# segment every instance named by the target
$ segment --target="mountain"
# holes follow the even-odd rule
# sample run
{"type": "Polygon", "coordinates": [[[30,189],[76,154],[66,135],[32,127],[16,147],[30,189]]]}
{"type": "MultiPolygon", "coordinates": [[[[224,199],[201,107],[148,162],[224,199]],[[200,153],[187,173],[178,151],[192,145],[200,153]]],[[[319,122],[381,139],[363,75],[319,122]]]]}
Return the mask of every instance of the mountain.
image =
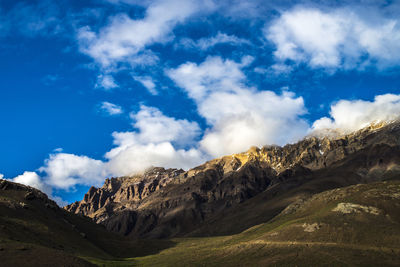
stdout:
{"type": "Polygon", "coordinates": [[[0,266],[229,266],[399,266],[400,259],[400,122],[374,124],[354,133],[320,138],[311,136],[297,143],[284,146],[253,147],[247,152],[214,159],[188,171],[174,169],[152,168],[139,175],[107,179],[101,188],[92,187],[82,201],[60,208],[42,192],[31,187],[0,179],[0,266]]]}
{"type": "Polygon", "coordinates": [[[110,230],[130,237],[151,238],[162,238],[190,236],[230,235],[239,233],[255,225],[269,221],[294,202],[304,200],[315,194],[327,190],[352,185],[396,178],[400,171],[399,163],[400,155],[400,122],[373,124],[359,131],[346,135],[334,137],[309,137],[295,144],[290,144],[283,147],[276,146],[254,147],[247,152],[218,158],[187,171],[173,169],[153,168],[140,175],[107,179],[101,188],[92,187],[80,202],[76,202],[64,208],[68,211],[87,216],[110,230]]]}

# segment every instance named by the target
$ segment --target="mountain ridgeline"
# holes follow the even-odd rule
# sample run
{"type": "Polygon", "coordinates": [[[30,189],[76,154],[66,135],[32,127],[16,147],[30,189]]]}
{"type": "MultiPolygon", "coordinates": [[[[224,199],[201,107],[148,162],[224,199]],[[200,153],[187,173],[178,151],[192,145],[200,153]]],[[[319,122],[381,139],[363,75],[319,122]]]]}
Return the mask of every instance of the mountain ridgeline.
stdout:
{"type": "Polygon", "coordinates": [[[315,194],[332,189],[357,184],[394,179],[400,174],[400,122],[373,124],[354,133],[337,137],[308,137],[295,144],[290,144],[283,147],[276,146],[254,147],[244,153],[236,154],[215,159],[187,171],[175,169],[152,168],[140,175],[107,179],[101,188],[91,187],[82,201],[73,203],[65,207],[66,211],[87,216],[110,230],[130,237],[151,238],[164,238],[186,236],[230,235],[239,233],[255,225],[267,222],[279,214],[292,203],[300,203],[315,194]]]}

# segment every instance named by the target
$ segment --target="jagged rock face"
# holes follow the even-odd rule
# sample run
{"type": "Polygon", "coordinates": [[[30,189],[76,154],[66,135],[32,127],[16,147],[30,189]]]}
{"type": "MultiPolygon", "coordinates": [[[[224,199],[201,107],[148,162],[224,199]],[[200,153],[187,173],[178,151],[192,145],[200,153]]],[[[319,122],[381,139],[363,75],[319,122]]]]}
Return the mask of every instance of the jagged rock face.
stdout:
{"type": "Polygon", "coordinates": [[[130,209],[134,209],[138,207],[139,203],[154,192],[164,187],[185,171],[176,169],[153,168],[147,171],[143,175],[139,175],[131,177],[125,177],[106,179],[104,185],[100,188],[91,187],[81,202],[76,202],[68,206],[67,205],[67,210],[84,215],[88,215],[96,220],[98,223],[108,219],[108,211],[112,211],[110,207],[114,210],[116,205],[121,209],[129,208],[130,209]],[[102,212],[96,212],[100,210],[102,212]]]}
{"type": "Polygon", "coordinates": [[[260,148],[253,147],[247,152],[215,159],[188,171],[172,169],[154,168],[141,175],[108,179],[101,188],[91,188],[82,201],[74,203],[64,208],[72,212],[83,214],[106,226],[110,230],[126,235],[144,237],[168,237],[188,234],[202,224],[208,224],[215,215],[236,207],[262,193],[268,192],[270,198],[278,196],[283,192],[307,182],[311,179],[319,179],[314,174],[321,170],[341,169],[340,164],[347,164],[343,176],[357,177],[344,182],[346,186],[358,182],[381,179],[382,172],[372,170],[380,166],[393,165],[400,155],[400,126],[398,122],[387,125],[373,125],[354,133],[336,138],[326,138],[309,137],[295,144],[287,145],[283,147],[271,146],[260,148]]]}

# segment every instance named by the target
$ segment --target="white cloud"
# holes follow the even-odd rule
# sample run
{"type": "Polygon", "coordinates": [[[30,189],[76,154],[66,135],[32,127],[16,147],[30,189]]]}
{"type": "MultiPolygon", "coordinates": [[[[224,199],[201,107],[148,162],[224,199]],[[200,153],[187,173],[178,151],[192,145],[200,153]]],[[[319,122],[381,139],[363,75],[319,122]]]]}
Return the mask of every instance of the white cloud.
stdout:
{"type": "Polygon", "coordinates": [[[118,63],[132,63],[137,64],[137,60],[144,64],[149,63],[154,63],[155,56],[145,49],[146,47],[155,43],[164,43],[169,41],[173,38],[172,31],[175,26],[194,14],[212,7],[212,2],[199,3],[193,0],[184,1],[176,0],[159,0],[151,3],[147,8],[144,17],[140,19],[132,19],[126,14],[120,14],[113,17],[110,21],[108,25],[102,28],[97,32],[92,31],[89,27],[84,27],[79,30],[78,35],[81,51],[91,57],[104,68],[109,68],[118,63]],[[141,59],[144,55],[146,59],[141,59]],[[152,59],[148,63],[147,59],[152,59]]]}
{"type": "Polygon", "coordinates": [[[351,101],[347,100],[342,100],[336,103],[331,106],[330,114],[331,118],[324,117],[314,122],[312,128],[316,131],[322,131],[328,129],[334,129],[346,133],[358,130],[369,125],[370,124],[398,119],[400,115],[400,95],[390,94],[386,94],[384,95],[379,95],[375,97],[374,101],[355,100],[351,101]]]}
{"type": "Polygon", "coordinates": [[[4,174],[1,174],[0,172],[0,179],[3,179],[4,178],[4,174]]]}
{"type": "Polygon", "coordinates": [[[133,127],[137,129],[135,132],[117,132],[113,133],[115,147],[104,156],[108,159],[107,167],[113,175],[126,175],[141,171],[151,166],[177,167],[186,169],[202,162],[205,158],[202,152],[193,147],[200,132],[200,128],[196,122],[190,122],[186,120],[178,120],[164,115],[157,109],[153,107],[141,106],[140,112],[130,114],[134,122],[133,127]],[[192,146],[192,148],[184,149],[188,146],[192,146]]]}
{"type": "MultiPolygon", "coordinates": [[[[38,170],[47,174],[43,176],[39,176],[38,173],[30,171],[25,171],[24,173],[13,178],[4,178],[10,181],[33,187],[45,193],[50,198],[57,202],[59,206],[64,206],[68,203],[60,197],[53,194],[53,188],[68,190],[78,184],[90,186],[94,185],[99,186],[103,183],[105,178],[108,174],[105,169],[103,162],[89,158],[85,156],[77,156],[72,154],[60,153],[55,154],[51,154],[49,158],[45,161],[45,165],[38,170]]],[[[4,177],[2,174],[0,178],[4,177]]]]}
{"type": "Polygon", "coordinates": [[[153,80],[150,76],[134,76],[133,79],[139,82],[153,95],[157,95],[158,93],[156,89],[156,86],[153,80]]]}
{"type": "Polygon", "coordinates": [[[68,189],[78,184],[87,185],[100,185],[108,174],[105,169],[103,161],[92,159],[86,156],[81,156],[64,153],[59,153],[55,154],[51,154],[49,159],[45,160],[45,165],[38,170],[46,173],[46,183],[51,186],[62,189],[68,189]]]}
{"type": "Polygon", "coordinates": [[[241,45],[245,44],[249,45],[252,43],[249,41],[232,35],[228,35],[224,33],[218,32],[215,36],[207,38],[202,38],[196,41],[192,39],[188,38],[183,38],[180,40],[178,45],[183,47],[184,48],[188,49],[192,48],[196,48],[204,51],[218,44],[227,43],[225,44],[237,45],[241,45]]]}
{"type": "Polygon", "coordinates": [[[85,156],[63,153],[51,154],[43,166],[39,170],[46,173],[45,180],[47,184],[53,187],[67,190],[73,188],[77,185],[93,185],[97,186],[101,185],[107,176],[119,176],[130,175],[142,171],[151,166],[157,166],[181,168],[188,168],[201,163],[205,160],[204,154],[195,148],[184,148],[187,146],[195,144],[195,140],[200,133],[200,129],[197,123],[168,117],[161,113],[158,109],[141,105],[141,109],[136,113],[131,114],[135,131],[129,132],[114,132],[113,134],[115,147],[105,154],[106,161],[96,160],[85,156]]]}
{"type": "Polygon", "coordinates": [[[230,60],[223,61],[220,57],[208,57],[204,62],[199,65],[193,62],[189,62],[181,65],[176,69],[167,70],[167,74],[175,83],[186,91],[191,98],[197,101],[201,101],[208,97],[213,91],[226,91],[228,92],[234,90],[240,85],[240,81],[244,80],[245,76],[241,70],[240,71],[241,64],[235,62],[230,60]]]}
{"type": "Polygon", "coordinates": [[[114,4],[127,4],[134,5],[147,6],[153,1],[151,0],[105,0],[107,1],[114,4]]]}
{"type": "Polygon", "coordinates": [[[121,106],[105,101],[101,103],[100,107],[99,107],[101,111],[105,112],[107,114],[112,116],[114,115],[118,115],[123,113],[123,110],[121,106]]]}
{"type": "Polygon", "coordinates": [[[119,86],[115,81],[113,77],[114,76],[108,75],[104,75],[102,74],[97,77],[97,82],[95,87],[98,88],[102,88],[106,90],[108,90],[119,87],[119,86]]]}
{"type": "Polygon", "coordinates": [[[131,117],[134,121],[133,126],[139,130],[140,137],[138,136],[141,143],[155,143],[167,141],[172,142],[181,146],[192,144],[194,139],[200,134],[200,128],[196,122],[190,122],[186,119],[178,120],[174,118],[168,117],[161,113],[158,109],[153,107],[141,106],[140,112],[135,113],[131,113],[131,117]]]}
{"type": "Polygon", "coordinates": [[[153,143],[143,144],[137,143],[135,139],[133,143],[123,148],[119,147],[106,154],[106,157],[110,159],[107,163],[107,167],[112,174],[116,176],[129,175],[139,172],[141,172],[147,168],[153,166],[159,166],[175,168],[182,168],[186,169],[203,163],[205,159],[204,155],[198,150],[193,148],[187,150],[181,149],[177,149],[169,142],[153,143]]]}
{"type": "Polygon", "coordinates": [[[280,61],[291,60],[297,63],[305,63],[314,68],[320,67],[334,70],[338,68],[348,69],[353,68],[362,68],[374,64],[380,68],[388,67],[400,64],[400,26],[398,19],[387,19],[377,13],[378,8],[374,12],[374,19],[367,15],[359,14],[349,9],[334,9],[327,12],[313,8],[298,7],[291,10],[283,12],[279,18],[264,28],[265,37],[276,45],[275,57],[280,61]]]}
{"type": "MultiPolygon", "coordinates": [[[[245,85],[241,71],[243,64],[217,58],[210,58],[201,64],[191,66],[190,70],[196,73],[202,73],[201,77],[196,76],[195,80],[203,84],[195,86],[194,92],[190,92],[191,87],[183,87],[193,98],[198,106],[200,115],[206,119],[210,126],[199,142],[200,128],[196,122],[168,117],[154,107],[141,106],[139,111],[131,114],[133,131],[113,133],[115,147],[106,153],[104,162],[84,156],[62,153],[52,154],[40,170],[46,174],[42,179],[35,173],[27,172],[15,179],[46,190],[45,186],[68,190],[79,184],[100,186],[106,176],[123,176],[141,172],[150,166],[161,166],[187,169],[196,166],[213,157],[244,151],[254,145],[260,146],[268,144],[285,144],[301,138],[312,130],[317,131],[340,128],[343,132],[355,131],[373,122],[397,119],[400,113],[400,95],[389,94],[376,96],[374,101],[353,100],[355,101],[342,100],[331,106],[330,118],[325,117],[315,121],[311,130],[307,123],[300,118],[306,112],[303,99],[284,89],[280,95],[270,91],[258,91],[245,85]],[[220,73],[222,83],[231,85],[230,90],[218,83],[214,73],[220,73]],[[211,67],[213,78],[209,78],[209,73],[201,68],[210,67],[211,61],[214,65],[211,67]],[[200,87],[210,91],[205,95],[198,91],[200,87]],[[233,77],[227,73],[236,73],[233,77]]],[[[187,76],[192,74],[183,65],[167,72],[183,86],[187,76]]]]}
{"type": "Polygon", "coordinates": [[[210,57],[201,64],[189,63],[184,64],[175,69],[167,70],[167,74],[196,102],[199,114],[205,118],[211,128],[206,131],[203,138],[200,142],[201,146],[212,156],[219,156],[244,151],[254,145],[261,146],[267,144],[285,144],[304,136],[308,129],[308,124],[299,117],[306,112],[303,99],[288,91],[284,91],[279,95],[271,91],[259,91],[254,88],[245,85],[245,76],[241,69],[252,61],[248,58],[243,58],[241,64],[230,60],[223,60],[219,57],[210,57]]]}
{"type": "Polygon", "coordinates": [[[11,179],[8,179],[14,182],[26,185],[31,186],[44,192],[50,195],[51,191],[50,187],[45,185],[42,181],[39,175],[35,172],[25,171],[24,173],[15,177],[11,179]]]}
{"type": "Polygon", "coordinates": [[[36,172],[26,171],[24,173],[13,178],[4,178],[6,179],[13,182],[22,184],[33,187],[41,191],[47,195],[47,196],[55,201],[56,201],[59,206],[64,206],[68,203],[61,198],[61,197],[53,195],[52,193],[52,189],[51,185],[47,184],[36,172]]]}

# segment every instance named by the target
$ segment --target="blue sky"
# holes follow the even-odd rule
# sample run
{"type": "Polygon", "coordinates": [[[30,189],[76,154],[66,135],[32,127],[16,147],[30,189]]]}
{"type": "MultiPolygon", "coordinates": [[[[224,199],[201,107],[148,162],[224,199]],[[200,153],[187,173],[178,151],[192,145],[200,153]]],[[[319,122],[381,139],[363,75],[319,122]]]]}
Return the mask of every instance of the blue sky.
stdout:
{"type": "Polygon", "coordinates": [[[274,4],[259,0],[233,1],[156,0],[152,1],[120,0],[86,1],[17,1],[6,0],[0,2],[0,116],[2,124],[0,135],[2,150],[0,165],[1,177],[37,187],[62,204],[81,199],[91,185],[101,186],[105,178],[132,174],[153,166],[175,167],[187,169],[215,157],[245,151],[252,145],[283,144],[294,142],[307,135],[332,130],[347,132],[359,129],[372,122],[395,119],[400,113],[400,3],[396,1],[282,1],[274,4]]]}

